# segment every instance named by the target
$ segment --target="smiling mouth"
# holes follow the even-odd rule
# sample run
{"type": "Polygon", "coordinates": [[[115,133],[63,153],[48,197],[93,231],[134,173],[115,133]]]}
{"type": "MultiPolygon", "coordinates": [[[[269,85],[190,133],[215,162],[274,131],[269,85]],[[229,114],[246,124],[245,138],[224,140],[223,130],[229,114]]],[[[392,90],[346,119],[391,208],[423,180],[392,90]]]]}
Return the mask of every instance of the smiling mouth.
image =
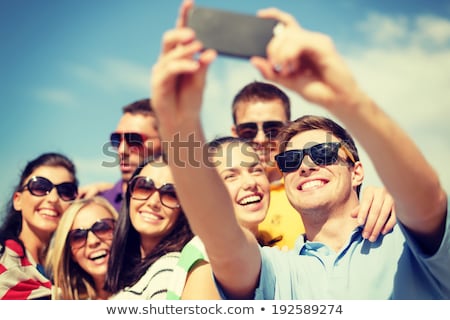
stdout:
{"type": "Polygon", "coordinates": [[[238,203],[243,206],[249,205],[252,204],[261,202],[262,198],[260,195],[253,195],[246,197],[240,201],[238,203]]]}
{"type": "Polygon", "coordinates": [[[311,180],[313,181],[309,181],[302,184],[299,189],[303,191],[305,191],[315,189],[320,187],[326,184],[325,183],[323,180],[311,180]]]}
{"type": "Polygon", "coordinates": [[[107,256],[107,254],[108,254],[106,250],[105,250],[92,254],[94,255],[89,256],[89,259],[93,261],[95,261],[99,259],[101,259],[107,256]]]}

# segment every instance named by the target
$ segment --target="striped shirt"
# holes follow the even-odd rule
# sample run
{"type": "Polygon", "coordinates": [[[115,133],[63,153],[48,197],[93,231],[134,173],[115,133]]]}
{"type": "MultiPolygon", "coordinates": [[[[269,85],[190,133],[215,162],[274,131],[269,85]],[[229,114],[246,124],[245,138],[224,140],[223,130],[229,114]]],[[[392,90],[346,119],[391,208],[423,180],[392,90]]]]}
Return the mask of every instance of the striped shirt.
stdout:
{"type": "Polygon", "coordinates": [[[168,290],[166,300],[180,300],[186,283],[188,273],[195,264],[199,261],[204,261],[209,262],[204,246],[204,245],[198,236],[196,236],[188,242],[184,247],[181,252],[180,258],[178,262],[174,268],[174,273],[168,286],[168,290]]]}
{"type": "Polygon", "coordinates": [[[47,299],[50,299],[52,285],[49,279],[43,274],[41,266],[36,264],[29,254],[25,254],[19,243],[14,240],[7,240],[5,243],[5,250],[2,256],[0,256],[0,299],[5,300],[47,299]]]}
{"type": "Polygon", "coordinates": [[[178,261],[180,256],[180,252],[170,252],[161,257],[152,264],[141,278],[133,285],[123,289],[108,299],[115,300],[126,300],[135,299],[146,300],[162,300],[166,299],[167,291],[167,286],[173,275],[174,268],[178,261]]]}

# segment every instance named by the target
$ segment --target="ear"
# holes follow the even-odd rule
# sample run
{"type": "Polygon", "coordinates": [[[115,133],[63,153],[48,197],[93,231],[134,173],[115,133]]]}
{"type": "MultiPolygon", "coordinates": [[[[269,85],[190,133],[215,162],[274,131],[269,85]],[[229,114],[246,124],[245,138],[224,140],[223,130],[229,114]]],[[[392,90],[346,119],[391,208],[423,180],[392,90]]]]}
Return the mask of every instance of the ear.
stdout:
{"type": "Polygon", "coordinates": [[[364,171],[362,163],[359,161],[358,161],[354,164],[352,174],[352,186],[355,188],[360,185],[362,184],[364,177],[364,171]]]}
{"type": "Polygon", "coordinates": [[[22,199],[22,192],[15,192],[13,196],[13,206],[16,211],[21,211],[22,209],[21,203],[22,199]]]}
{"type": "Polygon", "coordinates": [[[234,137],[238,137],[236,129],[236,127],[234,124],[231,128],[231,135],[234,137]]]}

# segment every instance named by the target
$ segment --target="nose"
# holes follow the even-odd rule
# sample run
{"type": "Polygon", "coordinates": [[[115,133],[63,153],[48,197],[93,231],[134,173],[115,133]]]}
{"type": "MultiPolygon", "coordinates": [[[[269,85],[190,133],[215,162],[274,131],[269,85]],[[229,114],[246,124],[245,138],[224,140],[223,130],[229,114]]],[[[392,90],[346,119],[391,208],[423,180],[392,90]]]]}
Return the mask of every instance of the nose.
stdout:
{"type": "Polygon", "coordinates": [[[50,202],[54,202],[53,203],[58,201],[59,199],[59,195],[58,195],[56,187],[55,187],[49,192],[50,193],[46,195],[46,199],[50,202]]]}
{"type": "Polygon", "coordinates": [[[256,181],[254,177],[249,173],[247,173],[243,175],[243,181],[242,188],[245,190],[253,189],[256,185],[256,181]]]}
{"type": "Polygon", "coordinates": [[[258,127],[258,130],[256,135],[253,140],[254,143],[262,144],[266,142],[268,140],[264,133],[264,132],[261,127],[258,127]]]}
{"type": "Polygon", "coordinates": [[[90,230],[87,235],[86,244],[88,246],[97,246],[100,241],[100,239],[90,230]]]}
{"type": "Polygon", "coordinates": [[[120,143],[117,149],[119,154],[127,154],[128,152],[129,147],[128,146],[125,140],[126,139],[121,139],[120,143]]]}
{"type": "Polygon", "coordinates": [[[313,162],[309,155],[305,155],[298,170],[302,175],[302,173],[306,173],[310,171],[315,170],[317,169],[317,165],[313,162]]]}
{"type": "Polygon", "coordinates": [[[160,208],[161,206],[161,201],[160,196],[158,191],[154,191],[147,200],[146,203],[146,204],[152,208],[160,208]]]}

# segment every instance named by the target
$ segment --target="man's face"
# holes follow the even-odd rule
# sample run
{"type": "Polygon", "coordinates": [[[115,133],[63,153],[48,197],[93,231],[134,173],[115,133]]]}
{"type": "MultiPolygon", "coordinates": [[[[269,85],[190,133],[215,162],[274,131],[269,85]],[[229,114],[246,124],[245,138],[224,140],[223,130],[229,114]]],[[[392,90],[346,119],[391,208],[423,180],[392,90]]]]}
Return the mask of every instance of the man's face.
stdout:
{"type": "Polygon", "coordinates": [[[284,124],[288,121],[281,101],[277,99],[276,100],[266,101],[259,101],[241,102],[236,109],[236,124],[232,129],[233,136],[239,136],[239,133],[237,129],[241,124],[248,123],[256,123],[258,128],[256,135],[252,140],[254,146],[267,173],[277,169],[274,159],[274,157],[278,152],[278,143],[273,138],[267,137],[263,130],[264,123],[269,124],[268,121],[278,121],[284,124]]]}
{"type": "MultiPolygon", "coordinates": [[[[284,173],[284,178],[286,194],[290,202],[298,211],[306,214],[309,212],[330,212],[337,207],[343,207],[350,197],[356,187],[359,183],[358,176],[354,174],[355,168],[350,168],[346,162],[348,157],[342,147],[338,151],[338,160],[332,164],[326,165],[317,165],[308,154],[304,156],[298,169],[290,172],[284,173]]],[[[290,139],[286,151],[293,150],[304,150],[321,143],[340,142],[337,138],[322,130],[317,129],[303,132],[298,134],[290,139]]]]}
{"type": "Polygon", "coordinates": [[[117,150],[120,162],[120,169],[122,174],[122,178],[125,182],[129,181],[134,171],[145,158],[153,155],[157,155],[161,153],[161,143],[157,129],[157,123],[155,117],[148,115],[125,113],[121,118],[116,128],[115,132],[120,133],[139,133],[143,138],[143,143],[139,143],[138,145],[130,145],[123,139],[123,135],[117,150]]]}

